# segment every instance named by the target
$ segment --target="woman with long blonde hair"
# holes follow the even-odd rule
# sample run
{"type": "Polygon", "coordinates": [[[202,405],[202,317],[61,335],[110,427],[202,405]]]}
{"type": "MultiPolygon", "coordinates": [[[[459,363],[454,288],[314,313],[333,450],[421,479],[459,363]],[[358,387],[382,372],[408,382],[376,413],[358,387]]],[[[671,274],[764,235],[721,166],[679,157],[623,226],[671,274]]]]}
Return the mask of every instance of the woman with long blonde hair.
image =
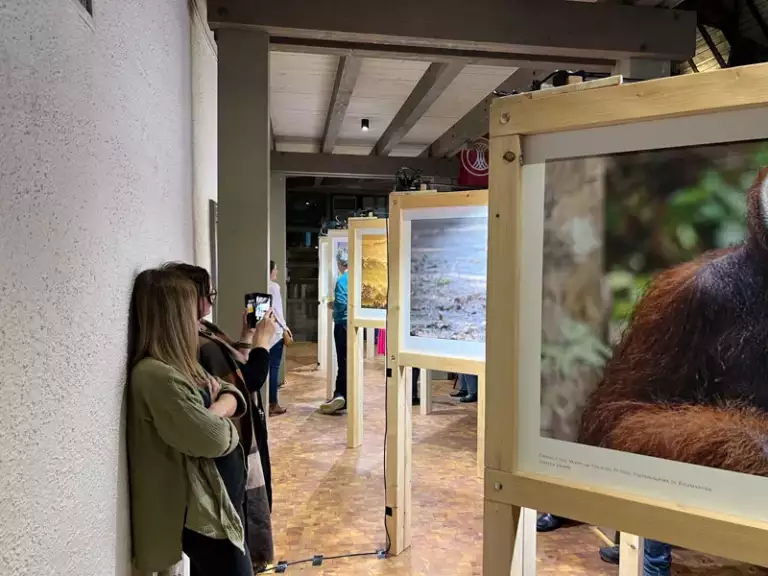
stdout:
{"type": "Polygon", "coordinates": [[[127,439],[130,475],[133,558],[136,569],[145,572],[164,572],[181,560],[182,550],[190,559],[192,576],[252,576],[250,560],[244,545],[244,527],[220,475],[215,460],[235,453],[239,449],[239,435],[232,419],[244,415],[247,406],[243,395],[234,387],[207,374],[197,363],[196,288],[184,275],[168,270],[144,270],[135,280],[131,304],[131,369],[128,387],[127,439]]]}

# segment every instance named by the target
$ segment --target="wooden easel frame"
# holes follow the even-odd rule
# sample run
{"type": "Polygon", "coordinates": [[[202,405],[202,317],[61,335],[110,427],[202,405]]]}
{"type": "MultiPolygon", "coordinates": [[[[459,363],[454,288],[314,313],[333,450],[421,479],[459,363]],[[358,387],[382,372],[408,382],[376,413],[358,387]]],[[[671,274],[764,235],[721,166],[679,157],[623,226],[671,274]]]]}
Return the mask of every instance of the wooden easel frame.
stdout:
{"type": "Polygon", "coordinates": [[[441,371],[447,371],[478,375],[478,472],[483,471],[485,399],[485,364],[483,360],[466,359],[405,351],[401,339],[404,295],[408,293],[409,287],[405,286],[400,267],[409,265],[403,258],[402,226],[404,212],[412,209],[488,206],[488,190],[452,192],[421,191],[417,192],[399,192],[390,194],[389,221],[389,288],[387,318],[387,431],[386,445],[387,527],[391,540],[393,554],[399,554],[411,545],[411,455],[412,433],[412,392],[410,382],[412,368],[441,371]]]}
{"type": "Polygon", "coordinates": [[[328,319],[329,273],[328,268],[331,264],[331,259],[330,255],[332,242],[330,237],[326,236],[321,236],[318,240],[318,309],[317,358],[318,368],[323,371],[329,369],[327,350],[328,343],[327,338],[328,331],[327,327],[328,319]]]}
{"type": "Polygon", "coordinates": [[[524,212],[523,172],[525,139],[531,136],[727,112],[768,107],[768,64],[757,65],[590,90],[587,82],[576,91],[566,90],[517,95],[496,100],[492,105],[490,134],[489,256],[487,346],[487,397],[484,538],[484,575],[489,576],[509,576],[521,507],[538,509],[597,525],[607,525],[632,534],[641,534],[676,545],[768,567],[768,522],[679,505],[604,486],[569,482],[553,476],[525,473],[517,468],[518,426],[517,417],[518,390],[522,384],[518,370],[525,357],[520,354],[521,341],[541,333],[541,326],[526,321],[523,281],[525,222],[533,216],[524,212]]]}
{"type": "Polygon", "coordinates": [[[333,323],[332,312],[328,307],[329,302],[333,302],[334,282],[336,265],[336,254],[340,241],[348,242],[348,231],[335,229],[328,231],[327,235],[319,238],[318,297],[319,301],[318,316],[318,345],[321,368],[325,373],[326,381],[326,398],[332,398],[334,391],[337,365],[333,335],[333,323]]]}
{"type": "Polygon", "coordinates": [[[363,435],[364,360],[363,339],[363,329],[384,329],[386,325],[386,318],[379,319],[363,318],[357,304],[360,298],[362,283],[362,270],[358,268],[358,261],[362,253],[362,238],[359,233],[365,230],[371,235],[380,233],[386,240],[387,232],[387,219],[368,217],[364,218],[348,218],[348,248],[349,252],[348,285],[347,355],[347,403],[348,425],[347,446],[352,449],[362,445],[363,435]]]}

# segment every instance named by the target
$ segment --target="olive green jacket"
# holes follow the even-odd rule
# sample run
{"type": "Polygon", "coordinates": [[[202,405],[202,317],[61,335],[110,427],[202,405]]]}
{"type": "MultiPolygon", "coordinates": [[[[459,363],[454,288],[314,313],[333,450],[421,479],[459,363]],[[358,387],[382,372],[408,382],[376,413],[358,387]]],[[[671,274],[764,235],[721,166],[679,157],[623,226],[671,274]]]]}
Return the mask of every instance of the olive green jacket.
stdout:
{"type": "MultiPolygon", "coordinates": [[[[200,389],[172,367],[151,358],[144,358],[133,368],[128,389],[127,440],[130,476],[132,538],[134,565],[140,571],[159,572],[177,563],[182,555],[182,533],[184,527],[211,538],[228,539],[242,550],[244,535],[242,523],[228,496],[213,459],[239,449],[239,436],[232,421],[215,415],[205,408],[204,399],[200,389]]],[[[238,400],[238,418],[246,411],[245,399],[237,389],[221,380],[221,391],[233,394],[238,400]]]]}

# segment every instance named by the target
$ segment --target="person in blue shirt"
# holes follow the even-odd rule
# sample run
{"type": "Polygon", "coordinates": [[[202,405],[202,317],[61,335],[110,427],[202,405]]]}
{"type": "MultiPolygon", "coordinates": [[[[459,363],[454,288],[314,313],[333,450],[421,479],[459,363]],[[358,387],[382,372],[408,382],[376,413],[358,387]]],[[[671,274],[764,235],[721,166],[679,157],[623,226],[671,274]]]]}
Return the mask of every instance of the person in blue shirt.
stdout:
{"type": "Polygon", "coordinates": [[[338,369],[334,393],[334,397],[321,405],[320,410],[327,414],[334,414],[346,408],[347,381],[347,321],[348,299],[348,257],[346,249],[339,249],[336,258],[339,274],[336,281],[334,292],[334,301],[328,305],[333,310],[334,338],[338,369]]]}

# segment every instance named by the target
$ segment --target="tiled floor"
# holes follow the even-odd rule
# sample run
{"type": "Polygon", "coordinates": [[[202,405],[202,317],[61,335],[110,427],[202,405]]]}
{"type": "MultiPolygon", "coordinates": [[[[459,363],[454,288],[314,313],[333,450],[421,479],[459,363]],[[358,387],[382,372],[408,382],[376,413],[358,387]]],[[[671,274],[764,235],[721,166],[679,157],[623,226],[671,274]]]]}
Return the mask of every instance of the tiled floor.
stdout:
{"type": "MultiPolygon", "coordinates": [[[[287,384],[280,392],[280,402],[289,409],[287,414],[270,420],[275,499],[273,519],[278,559],[294,562],[320,554],[327,556],[372,552],[385,545],[383,459],[385,377],[382,360],[366,362],[364,443],[360,449],[346,450],[346,416],[324,416],[316,408],[324,399],[325,381],[322,373],[313,371],[316,355],[313,346],[297,345],[288,350],[287,384]]],[[[436,411],[426,418],[413,411],[413,517],[411,549],[397,557],[381,560],[371,556],[325,561],[321,568],[305,564],[289,567],[288,573],[347,576],[376,575],[408,576],[413,575],[459,576],[480,575],[482,558],[482,482],[475,477],[475,405],[458,405],[449,398],[450,384],[438,383],[435,391],[436,411]]],[[[617,576],[618,568],[600,562],[596,549],[604,543],[592,527],[578,526],[539,536],[537,554],[539,576],[617,576]]],[[[675,574],[706,576],[761,574],[768,573],[684,551],[675,551],[675,574]]]]}

